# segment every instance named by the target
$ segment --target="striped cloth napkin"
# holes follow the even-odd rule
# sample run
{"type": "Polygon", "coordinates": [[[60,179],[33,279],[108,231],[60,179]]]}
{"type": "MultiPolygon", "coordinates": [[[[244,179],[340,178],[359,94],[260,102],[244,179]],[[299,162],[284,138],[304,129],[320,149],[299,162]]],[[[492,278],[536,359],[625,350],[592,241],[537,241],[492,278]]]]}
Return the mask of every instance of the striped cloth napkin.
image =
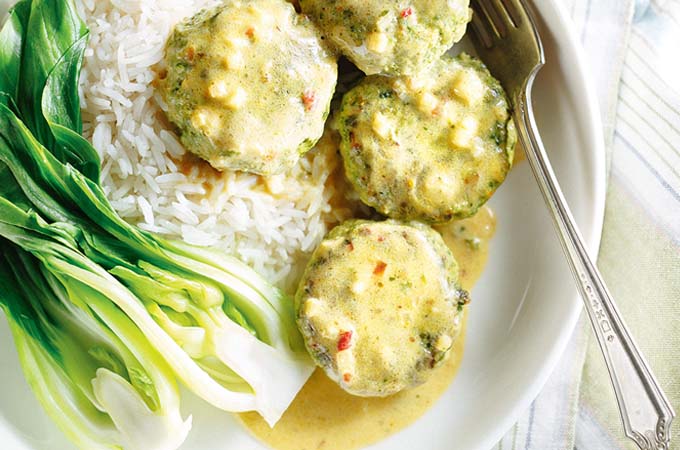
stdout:
{"type": "MultiPolygon", "coordinates": [[[[598,94],[604,123],[610,173],[605,220],[598,264],[627,323],[674,407],[680,410],[680,0],[566,0],[562,2],[566,14],[570,15],[586,52],[589,70],[598,94]]],[[[598,347],[583,317],[561,361],[540,395],[518,422],[497,445],[496,449],[572,450],[609,450],[637,448],[624,435],[612,388],[598,347]]],[[[680,449],[680,423],[674,422],[672,450],[680,449]]]]}

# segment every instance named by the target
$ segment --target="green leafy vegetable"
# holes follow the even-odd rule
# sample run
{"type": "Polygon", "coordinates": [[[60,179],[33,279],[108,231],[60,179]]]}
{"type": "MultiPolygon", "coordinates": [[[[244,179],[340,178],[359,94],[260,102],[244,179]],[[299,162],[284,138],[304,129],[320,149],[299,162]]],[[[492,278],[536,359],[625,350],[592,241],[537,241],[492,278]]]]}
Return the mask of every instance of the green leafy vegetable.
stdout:
{"type": "Polygon", "coordinates": [[[68,0],[23,0],[15,6],[0,34],[0,246],[4,259],[0,281],[12,288],[0,294],[0,304],[10,321],[25,372],[44,407],[72,440],[84,448],[177,448],[188,431],[188,422],[182,422],[173,377],[179,378],[190,390],[214,405],[228,411],[258,411],[271,424],[275,424],[313,370],[293,319],[292,303],[245,264],[229,256],[161,238],[130,225],[116,214],[99,183],[100,163],[96,150],[82,137],[77,84],[88,32],[68,0]],[[36,382],[49,377],[50,383],[36,382]]]}
{"type": "Polygon", "coordinates": [[[5,289],[0,299],[0,305],[7,315],[23,368],[31,385],[47,411],[72,441],[82,448],[131,448],[160,449],[177,448],[184,440],[191,426],[191,420],[183,421],[179,411],[179,395],[170,369],[158,353],[146,344],[146,339],[128,317],[97,291],[73,280],[62,280],[53,275],[33,257],[1,240],[0,281],[5,289]]]}
{"type": "MultiPolygon", "coordinates": [[[[61,151],[59,147],[53,145],[53,137],[42,110],[43,96],[48,77],[55,67],[59,67],[60,59],[69,58],[79,68],[85,41],[89,31],[75,11],[75,6],[69,1],[30,0],[30,13],[26,22],[19,71],[19,81],[17,103],[22,119],[40,142],[55,150],[55,156],[66,162],[70,162],[61,151]],[[78,48],[74,51],[69,51],[74,45],[78,48]]],[[[67,106],[75,106],[69,101],[78,96],[77,88],[74,92],[70,91],[59,92],[58,98],[53,98],[52,102],[63,102],[67,106]]],[[[76,102],[77,117],[80,118],[78,103],[76,102]]]]}
{"type": "Polygon", "coordinates": [[[18,84],[22,50],[25,31],[27,25],[30,12],[30,1],[22,0],[16,4],[10,12],[6,23],[0,33],[0,65],[3,69],[0,73],[0,92],[8,93],[10,98],[16,98],[18,94],[18,84]]]}

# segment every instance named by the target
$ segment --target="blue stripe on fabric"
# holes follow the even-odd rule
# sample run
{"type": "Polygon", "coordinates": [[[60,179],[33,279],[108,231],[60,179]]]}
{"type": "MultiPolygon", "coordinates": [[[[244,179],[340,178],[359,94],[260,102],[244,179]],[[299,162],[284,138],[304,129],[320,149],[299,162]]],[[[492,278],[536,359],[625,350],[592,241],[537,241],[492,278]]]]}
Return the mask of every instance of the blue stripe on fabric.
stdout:
{"type": "Polygon", "coordinates": [[[674,199],[680,203],[680,195],[674,189],[653,166],[645,159],[643,155],[639,153],[629,141],[617,130],[615,132],[615,137],[618,137],[628,150],[636,156],[643,164],[654,176],[665,189],[674,199]]]}
{"type": "Polygon", "coordinates": [[[584,450],[594,449],[601,450],[623,450],[603,426],[588,409],[586,406],[582,406],[579,410],[576,420],[577,420],[576,444],[588,444],[581,447],[584,450]],[[585,433],[588,437],[584,436],[585,433]]]}
{"type": "MultiPolygon", "coordinates": [[[[673,89],[667,81],[658,74],[658,69],[653,67],[647,59],[642,57],[638,51],[636,50],[634,45],[629,45],[630,54],[632,55],[641,63],[640,66],[644,67],[648,73],[650,75],[654,77],[658,83],[662,84],[664,86],[652,86],[647,79],[640,74],[632,64],[627,64],[623,67],[626,69],[632,74],[643,84],[649,88],[649,90],[655,92],[663,88],[663,90],[673,92],[673,89]]],[[[676,114],[680,114],[680,110],[676,109],[676,105],[671,105],[666,98],[655,94],[663,104],[676,114]]],[[[643,35],[635,36],[651,51],[653,50],[652,43],[645,40],[643,35]]],[[[660,58],[662,56],[656,56],[660,58]]]]}
{"type": "Polygon", "coordinates": [[[644,132],[639,129],[620,113],[618,120],[632,131],[630,132],[636,135],[648,146],[649,152],[655,155],[675,176],[680,181],[680,174],[675,167],[678,166],[674,164],[668,159],[677,159],[680,155],[669,141],[645,119],[643,115],[637,113],[629,103],[622,96],[619,103],[629,110],[631,115],[637,116],[638,120],[646,125],[650,131],[644,132]],[[660,149],[661,145],[654,145],[647,140],[646,135],[656,134],[662,142],[664,142],[670,149],[666,152],[660,149]]]}
{"type": "Polygon", "coordinates": [[[527,432],[527,440],[525,446],[525,450],[529,450],[531,446],[532,440],[532,431],[534,423],[535,415],[535,402],[533,402],[530,409],[529,424],[527,432]]]}
{"type": "MultiPolygon", "coordinates": [[[[640,93],[623,78],[621,81],[621,86],[631,93],[634,96],[652,112],[656,118],[663,122],[680,138],[680,129],[676,123],[668,118],[672,114],[670,113],[664,114],[659,111],[660,108],[653,106],[648,100],[648,98],[653,96],[660,103],[664,103],[661,97],[648,85],[642,80],[638,81],[650,91],[650,95],[646,96],[640,93]]],[[[663,132],[654,127],[649,121],[648,119],[645,119],[650,127],[663,139],[668,143],[672,150],[678,153],[663,132]]],[[[629,105],[630,109],[642,118],[643,116],[629,105]]],[[[674,113],[680,118],[680,114],[671,108],[668,108],[674,113]]],[[[621,101],[624,101],[625,94],[621,94],[621,101]]]]}
{"type": "Polygon", "coordinates": [[[650,0],[636,0],[635,3],[634,22],[639,22],[646,14],[650,6],[650,0]]]}
{"type": "Polygon", "coordinates": [[[634,26],[639,27],[640,31],[647,35],[651,38],[657,40],[663,39],[665,34],[668,30],[672,30],[676,28],[678,23],[677,19],[671,14],[667,12],[659,10],[657,5],[652,3],[649,8],[647,8],[643,16],[640,17],[634,26]]]}

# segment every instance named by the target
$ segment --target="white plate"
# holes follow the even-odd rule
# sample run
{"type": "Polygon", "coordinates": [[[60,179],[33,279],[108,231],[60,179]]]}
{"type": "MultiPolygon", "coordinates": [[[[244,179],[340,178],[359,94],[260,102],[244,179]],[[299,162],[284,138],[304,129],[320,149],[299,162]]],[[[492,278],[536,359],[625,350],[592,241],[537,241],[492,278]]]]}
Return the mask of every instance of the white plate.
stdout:
{"type": "MultiPolygon", "coordinates": [[[[461,369],[451,388],[425,416],[411,427],[371,447],[375,450],[420,449],[443,449],[486,450],[498,441],[539,392],[563,351],[573,330],[581,308],[571,276],[553,232],[552,225],[525,161],[515,169],[491,202],[499,218],[498,233],[492,243],[489,265],[473,293],[465,355],[461,369]]],[[[605,163],[601,125],[594,96],[585,79],[581,54],[569,22],[561,8],[550,0],[537,0],[536,5],[543,24],[542,30],[548,63],[538,77],[534,98],[538,124],[556,172],[593,256],[597,252],[603,216],[605,193],[605,163]]],[[[21,372],[6,324],[3,319],[0,328],[0,444],[4,450],[59,450],[72,448],[46,416],[33,396],[21,372]]],[[[258,449],[264,448],[242,431],[230,415],[215,410],[192,398],[187,398],[184,409],[194,414],[194,427],[183,449],[194,450],[258,449]]],[[[7,0],[0,0],[0,12],[6,7],[7,0]]]]}

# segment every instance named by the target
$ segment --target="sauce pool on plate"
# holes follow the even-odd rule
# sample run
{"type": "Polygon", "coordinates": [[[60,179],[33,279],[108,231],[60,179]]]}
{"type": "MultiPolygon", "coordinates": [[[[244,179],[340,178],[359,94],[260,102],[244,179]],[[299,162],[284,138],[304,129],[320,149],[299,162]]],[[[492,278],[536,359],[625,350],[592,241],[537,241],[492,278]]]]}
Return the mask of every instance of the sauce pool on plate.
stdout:
{"type": "MultiPolygon", "coordinates": [[[[425,384],[385,398],[370,398],[353,396],[344,391],[318,368],[281,419],[274,428],[270,428],[257,413],[245,413],[240,415],[241,421],[253,435],[270,447],[279,450],[348,450],[361,448],[379,441],[410,425],[423,415],[449,387],[462,361],[465,336],[465,319],[463,328],[446,362],[436,370],[425,384]]],[[[437,228],[459,263],[462,287],[469,291],[481,274],[488,256],[488,244],[494,233],[496,220],[492,211],[484,206],[475,216],[437,228]]]]}

